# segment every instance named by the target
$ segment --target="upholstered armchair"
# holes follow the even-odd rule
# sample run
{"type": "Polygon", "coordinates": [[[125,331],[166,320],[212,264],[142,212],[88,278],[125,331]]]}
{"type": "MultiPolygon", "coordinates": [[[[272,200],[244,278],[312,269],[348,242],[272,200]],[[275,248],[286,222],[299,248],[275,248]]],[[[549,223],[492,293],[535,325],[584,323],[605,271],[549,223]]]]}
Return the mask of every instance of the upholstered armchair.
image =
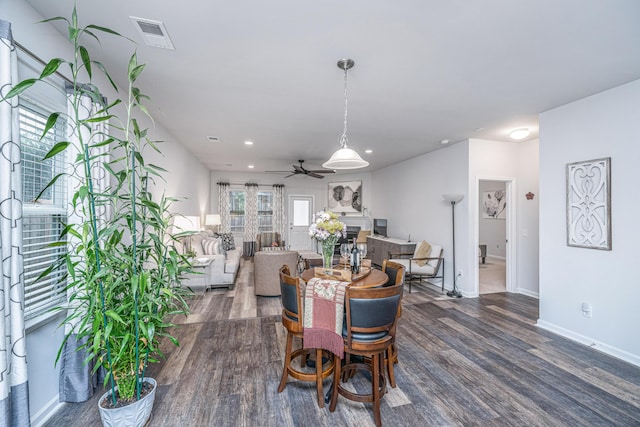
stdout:
{"type": "Polygon", "coordinates": [[[281,238],[280,233],[274,232],[263,232],[257,234],[256,239],[256,252],[258,252],[264,247],[271,247],[275,246],[280,247],[284,247],[284,242],[281,238]]]}

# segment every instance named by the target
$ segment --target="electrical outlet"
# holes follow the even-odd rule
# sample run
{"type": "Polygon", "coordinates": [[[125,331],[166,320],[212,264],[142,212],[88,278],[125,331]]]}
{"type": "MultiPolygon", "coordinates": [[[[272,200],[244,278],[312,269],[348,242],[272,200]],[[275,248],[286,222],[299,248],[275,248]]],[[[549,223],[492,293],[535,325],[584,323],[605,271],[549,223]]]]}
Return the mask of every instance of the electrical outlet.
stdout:
{"type": "Polygon", "coordinates": [[[583,316],[587,317],[588,318],[592,318],[592,307],[590,303],[584,302],[581,307],[583,316]]]}

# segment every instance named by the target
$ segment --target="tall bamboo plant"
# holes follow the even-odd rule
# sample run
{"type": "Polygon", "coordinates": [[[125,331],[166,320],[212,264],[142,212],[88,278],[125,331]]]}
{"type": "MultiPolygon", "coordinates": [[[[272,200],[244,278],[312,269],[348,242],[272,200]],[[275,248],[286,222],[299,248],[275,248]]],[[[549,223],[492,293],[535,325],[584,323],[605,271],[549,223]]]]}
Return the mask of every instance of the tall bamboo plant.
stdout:
{"type": "MultiPolygon", "coordinates": [[[[177,341],[170,333],[171,324],[166,320],[172,315],[189,313],[184,291],[178,285],[181,277],[190,270],[190,265],[174,248],[171,243],[181,237],[168,234],[171,216],[169,208],[176,199],[163,196],[156,202],[148,188],[150,182],[163,176],[164,169],[145,162],[144,153],[148,150],[159,151],[156,143],[150,140],[136,117],[142,115],[150,116],[143,102],[148,98],[134,85],[146,66],[138,63],[135,52],[130,58],[127,73],[128,86],[125,96],[107,104],[96,84],[97,72],[118,92],[118,88],[102,63],[92,59],[84,41],[89,38],[100,41],[97,34],[121,37],[116,31],[96,25],[79,26],[75,5],[70,18],[55,17],[42,22],[61,21],[66,23],[74,54],[70,60],[55,57],[45,65],[39,77],[22,81],[7,94],[6,99],[18,96],[36,83],[47,84],[47,78],[66,65],[72,84],[68,95],[71,108],[66,112],[55,112],[48,117],[43,136],[64,119],[72,136],[69,140],[58,142],[46,155],[43,160],[71,152],[68,171],[54,177],[41,194],[65,175],[75,190],[70,201],[76,219],[65,225],[63,233],[68,245],[67,254],[43,273],[43,277],[58,266],[65,265],[67,273],[65,280],[69,303],[59,309],[68,313],[63,324],[75,325],[64,341],[75,335],[86,353],[86,362],[106,369],[105,385],[110,384],[112,391],[118,386],[118,398],[126,402],[140,398],[142,381],[147,365],[162,356],[158,342],[163,337],[178,345],[177,341]],[[104,189],[97,188],[93,174],[101,168],[110,175],[110,184],[104,189]],[[98,108],[86,113],[83,104],[83,97],[89,97],[98,108]],[[109,147],[108,152],[99,152],[104,145],[109,147]],[[97,125],[106,124],[101,130],[97,125]],[[97,214],[107,212],[108,216],[97,214]]],[[[117,394],[112,393],[113,405],[117,394]]]]}

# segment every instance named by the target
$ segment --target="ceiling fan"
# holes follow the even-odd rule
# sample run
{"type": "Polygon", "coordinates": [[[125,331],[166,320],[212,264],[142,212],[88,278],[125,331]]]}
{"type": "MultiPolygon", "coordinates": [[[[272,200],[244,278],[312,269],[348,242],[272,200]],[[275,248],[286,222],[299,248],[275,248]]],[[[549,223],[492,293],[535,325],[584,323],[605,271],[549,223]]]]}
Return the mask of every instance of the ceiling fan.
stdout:
{"type": "Polygon", "coordinates": [[[301,175],[299,174],[305,175],[316,178],[322,179],[325,177],[320,174],[332,174],[336,171],[327,169],[315,170],[308,170],[303,167],[304,160],[298,160],[300,165],[292,165],[294,170],[290,171],[265,171],[268,173],[290,173],[283,178],[287,178],[296,175],[301,175]]]}

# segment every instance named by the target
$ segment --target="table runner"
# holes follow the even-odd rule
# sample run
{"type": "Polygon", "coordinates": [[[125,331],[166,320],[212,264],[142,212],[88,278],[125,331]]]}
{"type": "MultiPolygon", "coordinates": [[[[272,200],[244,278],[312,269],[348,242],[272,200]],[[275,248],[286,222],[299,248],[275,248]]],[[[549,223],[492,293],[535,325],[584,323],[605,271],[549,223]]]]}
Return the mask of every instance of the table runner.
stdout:
{"type": "Polygon", "coordinates": [[[320,348],[330,351],[342,359],[344,355],[344,343],[342,335],[344,311],[344,304],[345,290],[349,283],[332,280],[318,278],[311,278],[306,285],[303,324],[304,325],[303,340],[305,348],[320,348]]]}

